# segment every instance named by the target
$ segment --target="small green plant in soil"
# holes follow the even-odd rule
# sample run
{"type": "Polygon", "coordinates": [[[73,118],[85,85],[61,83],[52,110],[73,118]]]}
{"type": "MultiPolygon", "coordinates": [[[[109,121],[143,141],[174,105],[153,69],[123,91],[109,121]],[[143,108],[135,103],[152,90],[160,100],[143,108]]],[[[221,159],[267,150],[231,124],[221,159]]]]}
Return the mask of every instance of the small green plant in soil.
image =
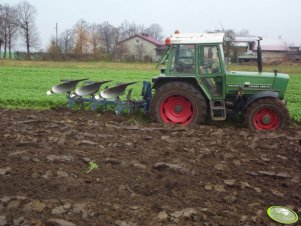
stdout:
{"type": "Polygon", "coordinates": [[[93,161],[90,161],[88,166],[88,170],[87,173],[89,173],[94,170],[98,169],[98,165],[93,161]]]}

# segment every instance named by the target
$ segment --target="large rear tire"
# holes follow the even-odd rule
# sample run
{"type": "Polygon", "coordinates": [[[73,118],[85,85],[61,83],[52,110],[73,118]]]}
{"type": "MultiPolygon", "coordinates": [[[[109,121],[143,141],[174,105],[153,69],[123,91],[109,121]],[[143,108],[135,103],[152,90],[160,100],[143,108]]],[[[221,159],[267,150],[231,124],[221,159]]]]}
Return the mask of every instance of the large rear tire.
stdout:
{"type": "Polygon", "coordinates": [[[245,115],[245,122],[248,127],[253,130],[273,130],[284,129],[288,127],[290,120],[289,113],[286,107],[279,99],[271,98],[263,98],[265,99],[260,99],[252,103],[247,109],[245,115]]]}
{"type": "Polygon", "coordinates": [[[177,124],[188,125],[201,123],[205,120],[207,112],[207,105],[204,97],[200,91],[196,89],[193,85],[186,82],[172,81],[174,82],[168,82],[164,84],[157,89],[151,102],[151,111],[152,119],[157,122],[165,123],[170,124],[177,124]]]}

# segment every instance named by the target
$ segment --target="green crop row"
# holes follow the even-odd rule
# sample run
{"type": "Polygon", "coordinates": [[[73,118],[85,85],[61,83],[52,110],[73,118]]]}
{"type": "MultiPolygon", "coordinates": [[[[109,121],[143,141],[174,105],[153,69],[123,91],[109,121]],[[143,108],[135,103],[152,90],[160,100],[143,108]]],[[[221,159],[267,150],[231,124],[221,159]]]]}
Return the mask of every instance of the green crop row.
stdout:
{"type": "Polygon", "coordinates": [[[113,81],[105,85],[114,86],[116,83],[137,81],[137,84],[133,85],[133,96],[136,97],[141,93],[142,81],[146,80],[150,81],[153,75],[153,73],[149,71],[123,69],[124,70],[112,69],[77,69],[55,68],[46,68],[38,67],[34,68],[22,67],[0,67],[0,87],[1,91],[0,100],[0,107],[19,108],[49,108],[64,105],[66,102],[64,95],[55,95],[47,96],[46,91],[50,90],[52,86],[59,84],[61,79],[75,79],[88,78],[93,81],[111,80],[113,81]]]}

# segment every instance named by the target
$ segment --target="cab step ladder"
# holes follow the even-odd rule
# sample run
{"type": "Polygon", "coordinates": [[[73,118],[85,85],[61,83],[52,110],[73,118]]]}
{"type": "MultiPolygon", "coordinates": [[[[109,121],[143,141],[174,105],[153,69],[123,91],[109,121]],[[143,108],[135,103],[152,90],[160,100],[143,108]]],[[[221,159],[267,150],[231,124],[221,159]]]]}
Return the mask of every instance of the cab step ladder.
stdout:
{"type": "Polygon", "coordinates": [[[212,120],[219,121],[225,120],[226,118],[226,112],[225,101],[223,100],[210,100],[210,104],[211,116],[212,120]]]}

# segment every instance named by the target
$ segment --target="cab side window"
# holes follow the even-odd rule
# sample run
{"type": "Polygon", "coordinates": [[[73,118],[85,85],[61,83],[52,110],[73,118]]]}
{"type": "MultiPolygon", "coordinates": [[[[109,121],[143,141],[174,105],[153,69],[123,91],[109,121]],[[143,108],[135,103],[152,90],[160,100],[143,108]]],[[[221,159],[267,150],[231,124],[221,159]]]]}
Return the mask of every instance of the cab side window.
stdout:
{"type": "Polygon", "coordinates": [[[199,73],[202,74],[219,74],[221,73],[220,60],[219,62],[218,47],[216,46],[201,46],[199,49],[199,60],[200,58],[199,67],[199,73]]]}

